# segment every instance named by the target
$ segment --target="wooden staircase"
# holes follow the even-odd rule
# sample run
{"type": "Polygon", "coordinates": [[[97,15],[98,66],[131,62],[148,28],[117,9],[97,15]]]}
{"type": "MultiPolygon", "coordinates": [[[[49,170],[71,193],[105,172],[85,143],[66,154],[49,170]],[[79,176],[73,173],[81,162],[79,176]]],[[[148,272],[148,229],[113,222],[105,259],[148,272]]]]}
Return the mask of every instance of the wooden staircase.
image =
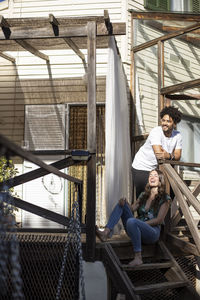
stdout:
{"type": "MultiPolygon", "coordinates": [[[[152,257],[150,262],[133,268],[128,265],[128,261],[125,263],[119,258],[110,243],[105,243],[103,247],[103,262],[106,268],[109,278],[117,293],[125,295],[126,300],[137,299],[135,300],[146,299],[178,300],[179,299],[183,300],[190,299],[200,299],[200,297],[197,293],[189,280],[166,246],[163,241],[159,241],[155,246],[157,250],[162,252],[162,255],[158,255],[158,257],[152,257]]],[[[109,299],[114,300],[113,294],[109,299]]]]}

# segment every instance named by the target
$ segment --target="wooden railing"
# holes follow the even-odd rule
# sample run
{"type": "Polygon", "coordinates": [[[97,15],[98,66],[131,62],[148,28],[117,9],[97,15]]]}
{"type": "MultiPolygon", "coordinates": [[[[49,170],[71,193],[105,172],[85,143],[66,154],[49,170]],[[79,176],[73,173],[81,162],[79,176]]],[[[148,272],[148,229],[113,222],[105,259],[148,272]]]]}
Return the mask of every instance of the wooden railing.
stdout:
{"type": "MultiPolygon", "coordinates": [[[[192,252],[196,255],[200,255],[200,234],[198,229],[198,225],[195,221],[190,209],[191,205],[200,216],[200,203],[197,198],[200,191],[200,183],[199,181],[192,192],[176,171],[171,164],[176,165],[188,166],[193,167],[200,167],[200,164],[189,163],[170,161],[166,161],[160,164],[160,168],[164,173],[175,195],[173,201],[177,201],[178,205],[177,211],[175,213],[170,219],[169,222],[170,222],[169,233],[170,234],[181,219],[183,215],[194,242],[196,246],[196,249],[194,249],[193,245],[189,243],[187,245],[187,249],[190,245],[192,252]]],[[[183,248],[183,241],[179,241],[181,243],[178,243],[178,238],[176,240],[176,244],[183,248]]]]}
{"type": "MultiPolygon", "coordinates": [[[[30,152],[23,149],[17,145],[12,142],[2,135],[0,135],[0,156],[4,156],[8,158],[12,156],[18,156],[31,162],[39,166],[39,168],[35,170],[26,173],[7,180],[0,183],[0,191],[2,191],[5,187],[10,188],[30,181],[45,175],[52,173],[64,179],[74,183],[77,187],[78,185],[77,191],[79,194],[80,203],[79,204],[81,211],[82,205],[81,201],[82,197],[82,180],[76,178],[66,174],[60,171],[60,170],[78,163],[80,162],[73,159],[73,157],[69,155],[65,158],[49,165],[45,163],[40,159],[36,156],[30,152]]],[[[13,197],[13,205],[16,207],[50,220],[62,225],[67,226],[69,222],[69,218],[67,217],[49,210],[25,201],[19,198],[13,197]]],[[[85,232],[85,226],[86,225],[82,224],[82,232],[85,232]]],[[[80,215],[83,213],[80,211],[80,215]]]]}

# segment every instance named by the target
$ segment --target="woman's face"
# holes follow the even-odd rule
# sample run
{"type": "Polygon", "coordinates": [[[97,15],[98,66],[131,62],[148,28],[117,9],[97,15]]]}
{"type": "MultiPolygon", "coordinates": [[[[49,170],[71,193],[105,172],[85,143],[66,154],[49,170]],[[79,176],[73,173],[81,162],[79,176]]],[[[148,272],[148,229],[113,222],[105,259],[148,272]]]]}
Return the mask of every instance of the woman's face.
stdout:
{"type": "Polygon", "coordinates": [[[158,187],[160,185],[159,176],[157,172],[155,171],[151,171],[149,175],[149,179],[148,180],[150,187],[158,187]]]}

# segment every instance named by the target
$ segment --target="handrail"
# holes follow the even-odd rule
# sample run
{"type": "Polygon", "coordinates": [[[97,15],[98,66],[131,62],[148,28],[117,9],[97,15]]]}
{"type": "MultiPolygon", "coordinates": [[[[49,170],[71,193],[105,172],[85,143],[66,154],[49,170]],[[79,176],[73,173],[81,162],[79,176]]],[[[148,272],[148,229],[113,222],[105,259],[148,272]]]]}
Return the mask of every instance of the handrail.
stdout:
{"type": "Polygon", "coordinates": [[[11,156],[15,154],[37,165],[51,173],[68,180],[78,184],[82,184],[82,180],[75,178],[60,171],[58,169],[51,165],[48,165],[38,158],[31,153],[23,149],[19,146],[12,142],[4,136],[0,134],[0,154],[2,155],[6,155],[11,156]]]}
{"type": "MultiPolygon", "coordinates": [[[[70,165],[77,164],[78,160],[74,162],[72,156],[64,159],[60,161],[54,163],[50,165],[45,164],[44,162],[34,155],[18,146],[2,135],[0,133],[0,156],[6,156],[7,160],[11,156],[17,155],[41,167],[35,170],[13,178],[9,180],[0,183],[0,190],[1,194],[4,195],[5,193],[1,191],[5,184],[9,188],[37,178],[45,175],[49,173],[52,173],[58,176],[68,180],[72,182],[78,186],[79,199],[80,211],[80,217],[82,214],[82,187],[83,181],[74,177],[68,175],[58,170],[70,165]]],[[[31,212],[37,215],[53,221],[66,226],[68,223],[68,218],[49,210],[44,209],[34,204],[29,203],[20,199],[13,197],[13,205],[24,210],[31,212]]]]}
{"type": "Polygon", "coordinates": [[[192,205],[200,216],[200,204],[193,194],[186,185],[174,169],[170,164],[166,163],[162,165],[162,170],[167,177],[176,197],[176,202],[177,200],[179,204],[186,221],[189,228],[194,241],[196,245],[197,249],[200,255],[200,235],[192,214],[190,210],[189,209],[189,205],[192,205]]]}

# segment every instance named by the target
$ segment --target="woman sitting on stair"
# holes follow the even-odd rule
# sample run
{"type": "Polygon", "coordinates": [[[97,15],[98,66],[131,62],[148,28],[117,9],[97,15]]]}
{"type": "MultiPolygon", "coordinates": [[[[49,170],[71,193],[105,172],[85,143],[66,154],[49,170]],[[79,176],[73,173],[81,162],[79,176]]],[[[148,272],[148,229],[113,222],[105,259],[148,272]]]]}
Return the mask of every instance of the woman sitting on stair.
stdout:
{"type": "Polygon", "coordinates": [[[106,241],[110,236],[114,227],[118,222],[121,218],[124,227],[133,244],[133,247],[135,255],[134,259],[128,264],[133,267],[143,263],[141,254],[142,248],[141,246],[142,242],[146,244],[150,244],[154,243],[158,240],[160,236],[161,224],[163,224],[166,215],[169,208],[171,198],[169,196],[165,191],[165,182],[163,173],[160,170],[156,169],[151,171],[149,175],[148,182],[145,188],[145,191],[141,193],[139,197],[133,205],[131,205],[127,202],[125,198],[121,198],[110,215],[109,220],[104,230],[102,231],[96,228],[96,233],[101,241],[106,241]],[[137,210],[138,217],[134,219],[133,212],[137,210]]]}

